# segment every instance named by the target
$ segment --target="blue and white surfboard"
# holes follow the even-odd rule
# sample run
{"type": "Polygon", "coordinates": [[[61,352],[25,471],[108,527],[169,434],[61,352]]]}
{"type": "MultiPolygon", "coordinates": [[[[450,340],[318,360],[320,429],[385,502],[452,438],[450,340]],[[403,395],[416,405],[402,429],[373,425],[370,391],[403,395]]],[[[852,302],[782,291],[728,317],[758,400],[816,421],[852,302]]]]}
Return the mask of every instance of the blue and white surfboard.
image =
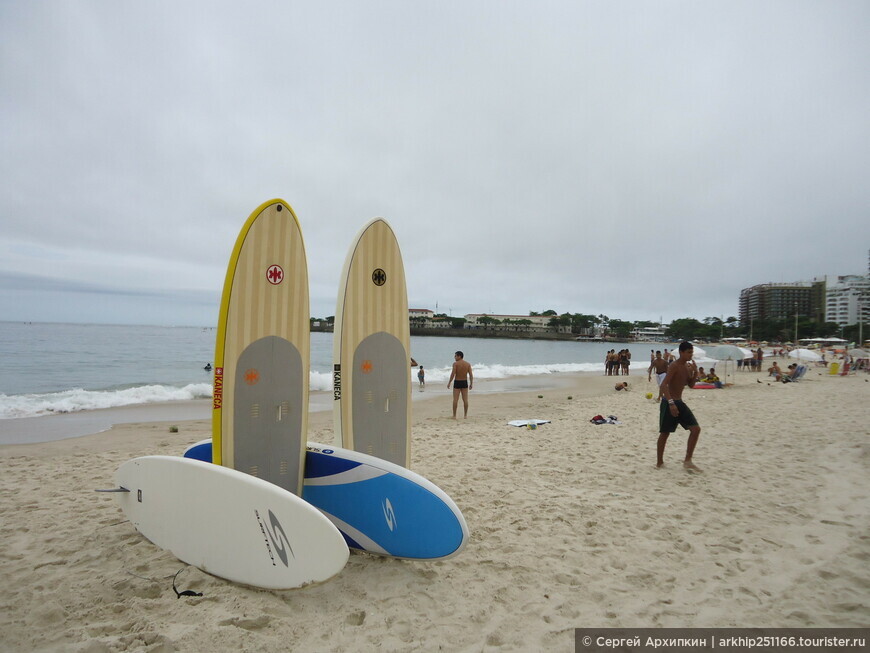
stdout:
{"type": "Polygon", "coordinates": [[[212,439],[208,438],[200,441],[187,448],[183,454],[183,457],[190,458],[207,462],[213,462],[212,455],[212,439]]]}
{"type": "MultiPolygon", "coordinates": [[[[302,498],[318,508],[341,532],[349,547],[392,557],[414,559],[441,559],[451,557],[461,551],[468,539],[468,528],[461,512],[449,496],[425,478],[401,466],[366,454],[328,445],[308,442],[302,498]]],[[[211,462],[211,440],[203,440],[185,450],[184,456],[211,462]]]]}

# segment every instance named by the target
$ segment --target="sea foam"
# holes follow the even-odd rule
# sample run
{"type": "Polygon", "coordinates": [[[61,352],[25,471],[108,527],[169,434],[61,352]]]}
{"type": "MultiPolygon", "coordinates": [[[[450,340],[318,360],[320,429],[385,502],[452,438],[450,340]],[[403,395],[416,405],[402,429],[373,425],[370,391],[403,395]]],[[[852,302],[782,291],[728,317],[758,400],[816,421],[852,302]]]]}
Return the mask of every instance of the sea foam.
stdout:
{"type": "MultiPolygon", "coordinates": [[[[474,379],[483,380],[497,380],[520,376],[530,376],[585,372],[586,373],[603,373],[604,369],[603,363],[554,363],[552,364],[518,365],[486,364],[474,364],[472,368],[474,379]]],[[[333,381],[332,374],[312,371],[310,379],[310,391],[333,391],[333,381]]],[[[446,384],[449,379],[452,367],[428,367],[424,369],[426,383],[442,383],[446,384]]],[[[417,383],[418,368],[411,368],[411,377],[412,383],[417,383]]]]}
{"type": "MultiPolygon", "coordinates": [[[[196,383],[178,387],[163,385],[146,385],[117,390],[96,391],[78,388],[55,393],[10,395],[0,394],[0,419],[24,418],[134,405],[211,398],[213,390],[212,383],[196,383]]],[[[497,380],[520,376],[531,376],[585,372],[604,372],[603,363],[554,363],[527,365],[473,364],[473,372],[475,380],[497,380]]],[[[333,388],[332,372],[310,371],[309,388],[311,392],[330,392],[333,388]]],[[[426,383],[448,383],[452,367],[425,368],[426,383]]],[[[411,368],[411,384],[417,383],[417,368],[411,368]]]]}
{"type": "Polygon", "coordinates": [[[68,413],[86,410],[102,409],[141,404],[175,401],[181,401],[212,397],[212,387],[211,383],[199,383],[178,387],[159,385],[137,386],[120,390],[98,391],[75,389],[55,393],[12,395],[0,394],[0,419],[19,418],[68,413]]]}

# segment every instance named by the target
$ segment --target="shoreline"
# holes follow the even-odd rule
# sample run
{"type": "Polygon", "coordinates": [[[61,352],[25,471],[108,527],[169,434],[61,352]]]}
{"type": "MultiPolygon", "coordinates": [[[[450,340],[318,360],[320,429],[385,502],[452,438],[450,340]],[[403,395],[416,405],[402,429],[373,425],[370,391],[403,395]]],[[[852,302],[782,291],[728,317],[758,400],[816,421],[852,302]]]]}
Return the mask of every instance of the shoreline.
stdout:
{"type": "MultiPolygon", "coordinates": [[[[615,392],[613,377],[591,375],[551,391],[471,393],[469,419],[451,420],[448,391],[413,405],[412,468],[446,491],[464,513],[471,535],[467,548],[454,558],[432,562],[397,560],[353,552],[344,571],[322,585],[284,592],[262,591],[230,583],[184,565],[137,534],[108,495],[96,495],[93,489],[111,486],[116,468],[131,457],[154,454],[179,455],[187,445],[210,435],[210,420],[181,421],[178,433],[169,433],[165,423],[125,424],[99,434],[44,443],[0,446],[0,536],[4,545],[0,573],[6,580],[0,592],[0,649],[70,651],[287,650],[288,642],[300,650],[531,650],[574,651],[574,627],[706,627],[870,627],[870,442],[865,413],[870,393],[870,376],[831,377],[813,368],[799,384],[778,384],[755,372],[736,375],[734,387],[722,390],[686,390],[684,397],[703,427],[694,459],[704,473],[687,473],[681,466],[687,440],[682,429],[669,438],[664,469],[654,468],[659,406],[644,397],[656,387],[637,376],[631,392],[615,392]],[[550,419],[535,431],[506,425],[510,419],[550,419]],[[596,414],[618,416],[622,425],[593,425],[588,420],[596,414]],[[177,587],[203,593],[203,597],[176,597],[171,582],[178,571],[177,587]]],[[[311,413],[309,439],[333,444],[331,411],[311,413]]]]}
{"type": "MultiPolygon", "coordinates": [[[[211,399],[196,399],[192,400],[158,402],[29,417],[4,419],[0,420],[0,446],[19,444],[36,444],[103,433],[116,426],[133,423],[180,422],[211,419],[211,399]]],[[[597,376],[594,372],[509,377],[504,379],[489,379],[476,381],[475,394],[509,393],[553,389],[570,385],[572,376],[597,376]]],[[[428,384],[423,392],[419,391],[415,377],[412,381],[411,395],[415,406],[417,402],[453,394],[443,384],[428,384]]],[[[309,414],[332,411],[332,393],[325,391],[312,391],[309,395],[309,414]]]]}

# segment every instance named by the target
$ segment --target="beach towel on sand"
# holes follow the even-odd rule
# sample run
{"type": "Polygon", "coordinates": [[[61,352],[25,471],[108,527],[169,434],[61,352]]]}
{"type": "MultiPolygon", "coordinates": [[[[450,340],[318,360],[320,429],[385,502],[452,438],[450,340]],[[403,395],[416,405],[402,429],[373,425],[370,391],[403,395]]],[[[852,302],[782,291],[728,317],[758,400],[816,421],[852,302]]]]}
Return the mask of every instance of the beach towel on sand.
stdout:
{"type": "Polygon", "coordinates": [[[550,420],[531,419],[529,420],[517,420],[509,421],[508,424],[509,425],[517,427],[523,427],[527,426],[531,424],[540,425],[550,423],[550,420]]]}

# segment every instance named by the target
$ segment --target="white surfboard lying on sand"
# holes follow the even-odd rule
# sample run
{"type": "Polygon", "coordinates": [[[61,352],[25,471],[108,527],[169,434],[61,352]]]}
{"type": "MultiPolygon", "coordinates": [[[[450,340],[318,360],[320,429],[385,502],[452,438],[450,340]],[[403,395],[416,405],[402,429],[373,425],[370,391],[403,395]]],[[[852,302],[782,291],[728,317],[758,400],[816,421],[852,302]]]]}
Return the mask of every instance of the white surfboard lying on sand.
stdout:
{"type": "Polygon", "coordinates": [[[115,476],[118,486],[129,491],[115,491],[114,497],[135,528],[152,543],[172,553],[181,560],[213,575],[235,582],[267,589],[290,589],[327,580],[344,568],[350,552],[338,529],[315,508],[290,492],[271,483],[232,469],[191,459],[171,456],[146,456],[133,459],[120,466],[115,476]]]}
{"type": "Polygon", "coordinates": [[[550,423],[550,420],[532,419],[527,420],[513,420],[508,422],[508,426],[509,425],[517,427],[532,426],[532,425],[537,426],[550,423]]]}

